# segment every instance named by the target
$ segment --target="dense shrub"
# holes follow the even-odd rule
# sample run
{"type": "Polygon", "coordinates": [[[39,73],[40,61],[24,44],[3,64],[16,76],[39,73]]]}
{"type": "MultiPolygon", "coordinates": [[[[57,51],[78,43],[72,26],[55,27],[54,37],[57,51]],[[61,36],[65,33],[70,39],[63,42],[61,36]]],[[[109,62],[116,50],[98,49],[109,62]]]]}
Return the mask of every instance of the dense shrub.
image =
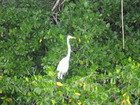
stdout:
{"type": "Polygon", "coordinates": [[[9,76],[16,75],[22,75],[24,76],[25,74],[29,75],[29,73],[32,73],[36,66],[39,66],[38,63],[41,58],[41,57],[45,52],[46,48],[44,48],[43,43],[42,41],[41,41],[44,35],[44,28],[48,29],[47,28],[46,20],[47,21],[48,20],[46,12],[39,10],[30,10],[30,8],[24,8],[18,7],[20,8],[12,7],[3,7],[1,10],[1,44],[1,58],[2,64],[1,69],[4,70],[4,74],[11,75],[9,76]],[[2,12],[2,11],[6,11],[4,12],[2,12]],[[44,21],[45,19],[45,23],[44,21]]]}
{"type": "Polygon", "coordinates": [[[44,4],[46,1],[42,0],[38,2],[37,0],[30,1],[26,0],[17,1],[11,0],[13,1],[7,1],[0,6],[0,77],[0,103],[4,105],[9,104],[29,104],[46,105],[53,104],[51,105],[67,104],[76,105],[74,104],[82,105],[121,104],[123,105],[140,104],[140,81],[139,83],[140,75],[140,55],[139,57],[140,50],[139,43],[140,45],[139,35],[140,37],[139,28],[139,0],[132,1],[128,0],[124,2],[125,31],[126,29],[125,40],[126,48],[122,49],[121,29],[120,10],[120,1],[117,0],[113,1],[106,0],[102,1],[88,0],[80,0],[73,2],[70,0],[65,2],[65,6],[59,15],[59,25],[52,24],[49,11],[51,8],[44,4]],[[56,79],[57,73],[55,68],[62,57],[66,55],[67,51],[66,38],[68,34],[75,36],[76,40],[71,41],[72,49],[69,72],[62,81],[56,79]]]}

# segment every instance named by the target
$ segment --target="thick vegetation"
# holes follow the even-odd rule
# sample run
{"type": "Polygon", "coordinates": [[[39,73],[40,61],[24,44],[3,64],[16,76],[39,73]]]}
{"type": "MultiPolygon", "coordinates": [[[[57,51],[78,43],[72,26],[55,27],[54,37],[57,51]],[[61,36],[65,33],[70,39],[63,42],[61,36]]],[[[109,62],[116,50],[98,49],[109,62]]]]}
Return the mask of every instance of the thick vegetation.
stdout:
{"type": "Polygon", "coordinates": [[[121,105],[132,105],[130,104],[139,105],[140,103],[140,31],[139,29],[140,25],[140,4],[139,0],[125,0],[124,5],[125,40],[125,49],[122,49],[121,19],[120,0],[70,0],[66,0],[64,7],[59,14],[59,24],[55,24],[51,21],[50,10],[52,3],[46,0],[22,0],[18,1],[10,0],[12,1],[7,1],[0,4],[0,103],[3,105],[15,104],[24,105],[68,105],[66,104],[75,105],[121,105]],[[71,41],[72,50],[70,64],[69,73],[65,76],[63,80],[57,80],[57,73],[55,69],[62,57],[66,55],[67,51],[66,38],[68,34],[75,36],[76,40],[71,41]]]}

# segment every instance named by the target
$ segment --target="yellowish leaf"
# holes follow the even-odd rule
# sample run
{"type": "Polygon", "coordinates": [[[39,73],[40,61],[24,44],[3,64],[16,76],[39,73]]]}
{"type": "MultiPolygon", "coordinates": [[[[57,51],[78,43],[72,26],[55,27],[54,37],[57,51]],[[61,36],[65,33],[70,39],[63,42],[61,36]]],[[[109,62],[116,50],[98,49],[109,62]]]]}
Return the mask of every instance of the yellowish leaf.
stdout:
{"type": "Polygon", "coordinates": [[[127,99],[128,100],[126,100],[128,104],[128,105],[132,105],[129,99],[129,95],[127,99]]]}
{"type": "Polygon", "coordinates": [[[72,102],[72,99],[69,99],[69,102],[72,102]]]}
{"type": "Polygon", "coordinates": [[[0,74],[0,81],[3,77],[2,74],[1,76],[0,74]]]}
{"type": "Polygon", "coordinates": [[[10,103],[14,102],[13,101],[12,98],[7,98],[6,101],[10,103]]]}
{"type": "Polygon", "coordinates": [[[82,103],[80,102],[76,103],[79,105],[82,105],[82,103]]]}
{"type": "Polygon", "coordinates": [[[79,93],[75,93],[75,95],[80,96],[82,94],[79,93]]]}
{"type": "Polygon", "coordinates": [[[121,105],[132,105],[130,101],[130,100],[129,96],[125,93],[124,92],[123,97],[124,97],[122,101],[121,100],[121,105]]]}
{"type": "Polygon", "coordinates": [[[64,85],[60,82],[56,82],[56,85],[61,87],[62,86],[64,85]]]}
{"type": "Polygon", "coordinates": [[[83,87],[83,89],[86,90],[86,84],[84,82],[83,87]]]}

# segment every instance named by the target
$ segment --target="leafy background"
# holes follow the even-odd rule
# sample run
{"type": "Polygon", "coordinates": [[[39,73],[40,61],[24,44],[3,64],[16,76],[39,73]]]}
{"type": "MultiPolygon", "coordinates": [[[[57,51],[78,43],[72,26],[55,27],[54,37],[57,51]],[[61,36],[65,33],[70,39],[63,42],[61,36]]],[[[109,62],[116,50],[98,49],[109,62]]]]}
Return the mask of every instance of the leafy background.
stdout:
{"type": "Polygon", "coordinates": [[[21,1],[13,0],[6,0],[1,2],[0,7],[0,103],[3,105],[7,105],[11,104],[14,105],[18,104],[25,105],[64,105],[70,104],[71,105],[121,105],[140,105],[140,46],[140,32],[139,28],[140,24],[140,4],[139,0],[131,1],[133,0],[124,0],[124,12],[125,34],[125,49],[122,49],[121,21],[120,6],[120,0],[113,0],[115,1],[107,0],[67,0],[63,9],[59,14],[59,24],[57,25],[53,24],[50,18],[50,10],[54,2],[50,0],[19,0],[21,1]],[[57,73],[55,69],[58,63],[67,52],[66,38],[68,34],[75,36],[76,40],[71,41],[72,51],[69,72],[62,81],[57,80],[57,73]]]}

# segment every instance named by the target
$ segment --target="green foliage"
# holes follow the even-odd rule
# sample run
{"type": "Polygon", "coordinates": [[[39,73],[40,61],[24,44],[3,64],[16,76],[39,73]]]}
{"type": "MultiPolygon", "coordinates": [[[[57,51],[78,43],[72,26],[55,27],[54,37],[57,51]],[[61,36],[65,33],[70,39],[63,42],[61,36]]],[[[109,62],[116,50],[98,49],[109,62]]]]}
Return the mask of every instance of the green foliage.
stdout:
{"type": "Polygon", "coordinates": [[[139,64],[140,59],[139,52],[140,54],[139,25],[139,4],[138,0],[133,1],[127,0],[124,3],[124,11],[125,31],[126,29],[125,37],[126,49],[122,49],[120,12],[120,1],[117,0],[113,1],[106,0],[102,1],[88,0],[81,0],[74,2],[70,1],[66,1],[64,8],[59,15],[59,25],[52,24],[49,13],[50,8],[43,2],[50,2],[42,0],[41,1],[33,0],[30,1],[26,0],[16,1],[12,0],[0,5],[0,72],[0,101],[1,105],[18,104],[57,105],[61,104],[66,105],[68,104],[73,105],[96,105],[109,104],[113,105],[117,104],[122,105],[129,105],[133,104],[138,105],[140,102],[140,62],[139,64]],[[76,37],[76,40],[71,41],[72,50],[70,64],[69,72],[62,81],[56,79],[58,73],[54,70],[58,63],[67,52],[66,38],[68,33],[76,37]]]}
{"type": "Polygon", "coordinates": [[[35,66],[39,66],[38,63],[39,60],[43,53],[45,53],[45,48],[43,48],[43,44],[42,40],[45,33],[44,29],[41,28],[47,28],[46,25],[47,25],[46,22],[48,18],[46,17],[47,15],[45,11],[37,10],[32,10],[31,12],[30,8],[24,8],[8,7],[4,7],[0,10],[6,12],[1,12],[1,23],[0,21],[1,27],[1,42],[0,42],[2,46],[1,47],[1,61],[2,65],[0,68],[5,71],[3,72],[8,75],[17,75],[17,73],[22,75],[28,74],[29,76],[30,71],[32,74],[33,69],[35,66]],[[44,19],[46,19],[45,21],[44,23],[44,19]],[[40,53],[40,49],[42,50],[40,53]],[[39,53],[41,54],[36,54],[39,53]]]}

